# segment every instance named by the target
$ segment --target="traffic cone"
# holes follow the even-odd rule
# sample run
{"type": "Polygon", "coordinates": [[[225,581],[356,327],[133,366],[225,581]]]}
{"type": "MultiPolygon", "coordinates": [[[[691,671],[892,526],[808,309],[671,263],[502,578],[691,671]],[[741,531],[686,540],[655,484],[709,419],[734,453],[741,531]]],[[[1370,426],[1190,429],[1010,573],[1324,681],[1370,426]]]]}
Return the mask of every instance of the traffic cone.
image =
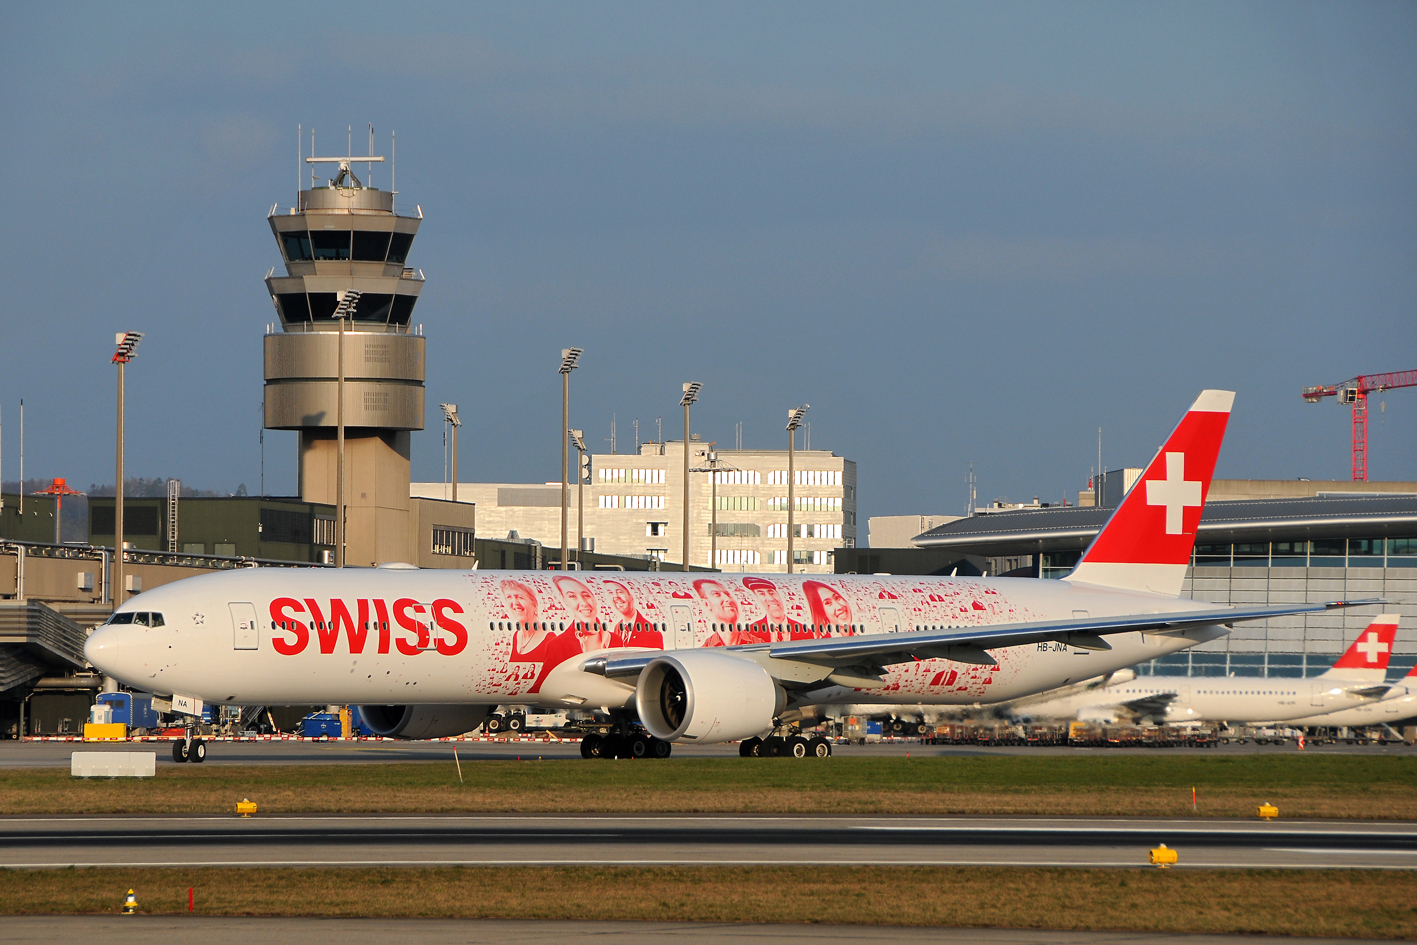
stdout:
{"type": "Polygon", "coordinates": [[[138,905],[134,890],[130,888],[127,893],[125,901],[122,908],[122,915],[135,915],[138,905]]]}

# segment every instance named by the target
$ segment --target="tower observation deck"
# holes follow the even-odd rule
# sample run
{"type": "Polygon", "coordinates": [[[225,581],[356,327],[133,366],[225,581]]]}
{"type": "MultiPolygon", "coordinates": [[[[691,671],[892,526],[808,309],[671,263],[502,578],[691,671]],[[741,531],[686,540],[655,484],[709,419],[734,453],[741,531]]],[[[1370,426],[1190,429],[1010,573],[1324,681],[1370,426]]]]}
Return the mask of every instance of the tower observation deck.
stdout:
{"type": "Polygon", "coordinates": [[[299,432],[299,490],[304,502],[335,504],[338,490],[337,424],[340,321],[333,317],[347,292],[359,292],[344,335],[344,375],[346,561],[355,566],[408,558],[410,433],[424,428],[425,338],[412,330],[412,315],[424,282],[422,274],[405,264],[423,216],[397,216],[393,193],[362,184],[349,165],[382,162],[382,157],[305,158],[311,164],[338,163],[338,176],[299,192],[299,205],[282,214],[273,207],[267,219],[284,261],[284,276],[272,269],[265,281],[283,329],[264,338],[264,427],[299,432]]]}

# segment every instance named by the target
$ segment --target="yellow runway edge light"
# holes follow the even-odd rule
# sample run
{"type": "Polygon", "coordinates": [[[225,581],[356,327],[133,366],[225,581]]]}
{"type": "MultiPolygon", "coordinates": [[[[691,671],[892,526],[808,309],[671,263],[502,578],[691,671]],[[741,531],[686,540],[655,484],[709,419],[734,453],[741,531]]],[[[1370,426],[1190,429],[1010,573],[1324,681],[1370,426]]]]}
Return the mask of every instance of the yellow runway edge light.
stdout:
{"type": "Polygon", "coordinates": [[[1279,814],[1278,808],[1271,804],[1267,803],[1260,805],[1257,809],[1257,816],[1263,819],[1276,819],[1279,814]]]}
{"type": "Polygon", "coordinates": [[[135,915],[138,907],[134,889],[130,888],[127,893],[125,901],[122,908],[122,915],[135,915]]]}
{"type": "Polygon", "coordinates": [[[243,798],[243,800],[237,803],[235,807],[235,812],[242,817],[249,817],[257,814],[257,804],[249,800],[249,798],[243,798]]]}
{"type": "Polygon", "coordinates": [[[1177,851],[1168,847],[1163,843],[1149,851],[1149,862],[1161,869],[1165,869],[1178,862],[1178,855],[1177,851]]]}

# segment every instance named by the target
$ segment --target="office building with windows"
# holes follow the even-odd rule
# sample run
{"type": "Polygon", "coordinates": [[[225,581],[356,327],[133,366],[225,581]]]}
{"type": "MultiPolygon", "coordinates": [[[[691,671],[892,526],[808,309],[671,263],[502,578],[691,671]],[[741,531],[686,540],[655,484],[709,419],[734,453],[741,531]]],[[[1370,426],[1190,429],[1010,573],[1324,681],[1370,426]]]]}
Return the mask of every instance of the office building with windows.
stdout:
{"type": "MultiPolygon", "coordinates": [[[[690,440],[690,565],[729,571],[783,572],[787,571],[788,459],[786,450],[715,450],[711,460],[708,443],[690,440]]],[[[570,485],[570,547],[577,546],[578,494],[585,495],[583,548],[603,553],[648,557],[682,565],[684,442],[644,443],[636,454],[591,454],[584,483],[570,485]]],[[[794,457],[794,571],[830,574],[836,549],[856,545],[856,463],[824,450],[797,450],[794,457]]],[[[561,483],[461,483],[457,486],[459,502],[475,504],[480,537],[500,537],[515,531],[520,539],[541,542],[559,558],[561,483]]],[[[451,498],[451,486],[445,483],[414,483],[414,497],[451,498]]]]}

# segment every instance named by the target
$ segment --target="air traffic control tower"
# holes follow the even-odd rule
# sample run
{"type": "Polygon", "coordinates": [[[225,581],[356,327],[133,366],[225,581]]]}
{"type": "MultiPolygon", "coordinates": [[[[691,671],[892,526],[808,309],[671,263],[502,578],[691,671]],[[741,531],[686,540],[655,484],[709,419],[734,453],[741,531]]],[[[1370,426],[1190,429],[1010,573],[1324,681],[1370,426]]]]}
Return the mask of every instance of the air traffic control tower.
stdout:
{"type": "Polygon", "coordinates": [[[284,276],[271,269],[265,281],[280,318],[281,328],[264,336],[265,428],[299,432],[299,491],[303,501],[335,505],[338,491],[337,421],[341,321],[333,316],[350,290],[358,293],[343,339],[345,455],[346,563],[352,567],[408,559],[410,544],[410,432],[424,428],[425,338],[412,327],[412,315],[423,284],[421,273],[404,265],[423,215],[402,217],[395,212],[394,192],[365,185],[352,173],[351,164],[373,165],[382,157],[305,159],[310,164],[338,164],[338,176],[299,192],[299,205],[282,214],[275,206],[267,217],[284,261],[284,276]]]}

